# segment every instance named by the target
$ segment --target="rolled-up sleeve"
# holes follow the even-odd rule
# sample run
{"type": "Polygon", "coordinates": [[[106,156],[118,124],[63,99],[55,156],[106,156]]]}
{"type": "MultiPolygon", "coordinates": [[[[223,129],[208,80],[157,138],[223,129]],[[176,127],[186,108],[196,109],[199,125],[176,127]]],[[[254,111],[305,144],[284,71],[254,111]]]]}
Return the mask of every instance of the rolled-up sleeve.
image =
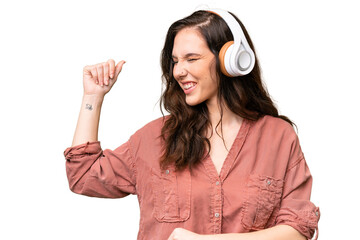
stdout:
{"type": "Polygon", "coordinates": [[[315,239],[317,239],[318,233],[318,223],[320,216],[319,208],[314,205],[310,200],[312,181],[312,177],[304,157],[300,157],[295,163],[290,166],[286,174],[283,195],[281,203],[281,206],[276,219],[276,224],[283,224],[291,226],[304,235],[308,239],[312,239],[316,230],[316,235],[315,239]]]}
{"type": "Polygon", "coordinates": [[[136,194],[136,178],[135,165],[131,154],[129,141],[114,150],[101,150],[100,142],[89,142],[76,146],[68,148],[63,152],[66,159],[66,171],[70,188],[73,192],[87,196],[107,198],[119,198],[124,197],[130,194],[136,194]]]}

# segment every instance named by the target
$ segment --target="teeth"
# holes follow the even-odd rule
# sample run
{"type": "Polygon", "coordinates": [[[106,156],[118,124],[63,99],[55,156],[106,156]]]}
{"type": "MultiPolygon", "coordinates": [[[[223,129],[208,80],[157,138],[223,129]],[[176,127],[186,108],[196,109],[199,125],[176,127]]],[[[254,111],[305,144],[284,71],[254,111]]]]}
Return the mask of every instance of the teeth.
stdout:
{"type": "Polygon", "coordinates": [[[184,89],[186,90],[196,85],[196,83],[191,82],[189,83],[184,84],[184,89]]]}

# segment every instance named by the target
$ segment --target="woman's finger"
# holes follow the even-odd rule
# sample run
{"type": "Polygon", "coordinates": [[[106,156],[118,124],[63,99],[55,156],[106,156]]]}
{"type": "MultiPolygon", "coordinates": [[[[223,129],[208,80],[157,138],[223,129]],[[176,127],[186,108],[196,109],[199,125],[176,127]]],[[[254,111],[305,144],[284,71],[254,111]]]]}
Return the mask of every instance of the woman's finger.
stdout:
{"type": "Polygon", "coordinates": [[[114,78],[116,79],[121,71],[123,66],[125,62],[123,59],[122,61],[121,61],[116,65],[115,70],[114,78]]]}
{"type": "Polygon", "coordinates": [[[87,75],[91,77],[92,77],[91,74],[91,70],[92,66],[87,66],[89,65],[85,66],[83,69],[83,73],[85,77],[87,75]]]}
{"type": "Polygon", "coordinates": [[[115,61],[113,59],[109,59],[107,62],[109,65],[109,76],[111,79],[114,78],[115,70],[115,61]]]}
{"type": "Polygon", "coordinates": [[[90,72],[91,72],[92,77],[96,84],[99,84],[98,75],[97,71],[96,66],[91,66],[90,72]]]}
{"type": "Polygon", "coordinates": [[[104,83],[105,85],[109,85],[109,66],[107,62],[106,62],[104,63],[103,64],[103,69],[104,79],[104,83]]]}
{"type": "Polygon", "coordinates": [[[104,84],[104,81],[103,68],[102,64],[98,64],[97,67],[98,80],[100,85],[101,86],[105,85],[104,84]]]}

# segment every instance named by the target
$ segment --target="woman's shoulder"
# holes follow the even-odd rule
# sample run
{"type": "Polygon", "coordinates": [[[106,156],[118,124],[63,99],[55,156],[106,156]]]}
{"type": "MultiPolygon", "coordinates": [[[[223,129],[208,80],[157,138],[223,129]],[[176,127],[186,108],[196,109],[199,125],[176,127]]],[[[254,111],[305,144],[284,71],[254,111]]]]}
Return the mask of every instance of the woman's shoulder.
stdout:
{"type": "Polygon", "coordinates": [[[281,118],[268,115],[266,115],[253,122],[252,127],[252,131],[258,133],[262,135],[267,135],[272,138],[274,138],[277,136],[282,137],[286,136],[296,138],[297,136],[295,130],[292,125],[288,122],[281,118]]]}
{"type": "Polygon", "coordinates": [[[280,118],[267,115],[254,122],[251,128],[252,132],[249,137],[252,143],[257,144],[257,149],[275,149],[279,153],[284,153],[287,157],[288,164],[292,165],[298,162],[299,159],[303,158],[303,154],[300,146],[300,142],[298,136],[293,127],[290,123],[280,118]]]}
{"type": "Polygon", "coordinates": [[[160,137],[161,133],[161,130],[168,116],[163,116],[149,122],[136,131],[131,137],[132,138],[156,138],[160,137]]]}
{"type": "Polygon", "coordinates": [[[293,129],[293,127],[290,123],[279,117],[275,117],[270,115],[265,115],[256,121],[255,120],[255,125],[262,126],[260,127],[272,128],[288,130],[289,129],[293,129]]]}

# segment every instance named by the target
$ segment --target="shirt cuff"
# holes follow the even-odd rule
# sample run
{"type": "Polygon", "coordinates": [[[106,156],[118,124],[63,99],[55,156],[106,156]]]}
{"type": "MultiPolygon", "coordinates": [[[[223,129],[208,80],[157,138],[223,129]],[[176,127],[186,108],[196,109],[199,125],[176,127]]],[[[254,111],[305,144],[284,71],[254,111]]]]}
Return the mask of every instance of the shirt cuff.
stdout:
{"type": "Polygon", "coordinates": [[[299,210],[299,209],[284,207],[286,208],[281,208],[278,214],[276,221],[276,225],[283,224],[288,225],[294,228],[307,238],[309,240],[314,236],[315,230],[316,232],[315,240],[318,238],[318,223],[320,216],[320,212],[319,208],[309,201],[307,203],[307,207],[303,209],[299,210]]]}
{"type": "Polygon", "coordinates": [[[93,142],[89,142],[85,143],[75,146],[67,148],[64,152],[64,157],[65,155],[66,160],[71,161],[71,159],[79,158],[80,157],[84,155],[90,155],[100,153],[98,152],[102,151],[100,144],[100,141],[97,141],[93,142]]]}

